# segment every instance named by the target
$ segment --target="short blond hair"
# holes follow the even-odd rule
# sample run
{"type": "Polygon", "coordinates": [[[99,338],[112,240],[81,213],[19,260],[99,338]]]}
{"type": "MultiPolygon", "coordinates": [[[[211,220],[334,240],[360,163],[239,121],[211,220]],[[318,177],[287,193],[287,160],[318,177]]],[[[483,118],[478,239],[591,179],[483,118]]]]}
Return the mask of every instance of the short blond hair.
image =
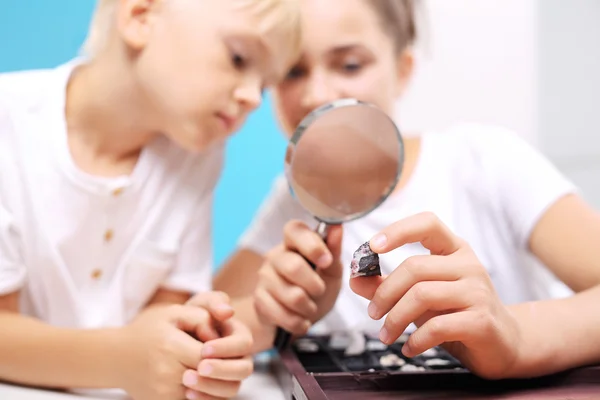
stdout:
{"type": "MultiPolygon", "coordinates": [[[[285,58],[294,58],[298,55],[301,43],[300,0],[234,0],[240,7],[250,9],[262,18],[264,23],[262,28],[266,30],[276,29],[283,35],[283,39],[290,45],[285,47],[291,51],[285,58]]],[[[97,0],[96,8],[92,19],[87,37],[83,45],[82,51],[86,55],[92,57],[98,54],[105,46],[109,37],[118,3],[118,0],[97,0]]]]}
{"type": "Polygon", "coordinates": [[[96,56],[105,46],[111,31],[118,0],[97,0],[96,8],[93,15],[85,42],[84,42],[82,50],[85,55],[90,56],[96,56]]]}

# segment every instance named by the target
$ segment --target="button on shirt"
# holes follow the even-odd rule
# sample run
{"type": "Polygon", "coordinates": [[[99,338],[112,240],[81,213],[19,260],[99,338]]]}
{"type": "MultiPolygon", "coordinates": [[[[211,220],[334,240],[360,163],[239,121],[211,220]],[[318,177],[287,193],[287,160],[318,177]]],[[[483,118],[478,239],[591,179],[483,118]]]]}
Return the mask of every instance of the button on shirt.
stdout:
{"type": "Polygon", "coordinates": [[[220,174],[223,161],[223,146],[219,144],[203,154],[188,154],[162,136],[144,148],[131,175],[112,178],[92,176],[82,171],[74,164],[68,147],[64,112],[66,87],[70,74],[80,61],[76,60],[54,69],[0,74],[0,296],[20,290],[21,312],[57,326],[87,328],[124,325],[137,314],[159,287],[195,293],[209,290],[211,285],[211,229],[212,193],[220,174]]]}

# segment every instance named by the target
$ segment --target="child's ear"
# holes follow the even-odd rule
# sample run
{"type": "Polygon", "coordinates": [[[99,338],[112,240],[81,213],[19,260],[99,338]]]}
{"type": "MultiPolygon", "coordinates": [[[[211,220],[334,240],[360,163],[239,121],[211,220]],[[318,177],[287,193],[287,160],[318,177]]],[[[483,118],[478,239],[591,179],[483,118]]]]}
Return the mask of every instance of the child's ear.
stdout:
{"type": "Polygon", "coordinates": [[[119,0],[119,4],[117,12],[117,25],[119,34],[126,45],[133,50],[142,50],[146,45],[149,39],[151,33],[154,13],[160,0],[119,0]]]}
{"type": "Polygon", "coordinates": [[[410,48],[403,51],[397,58],[397,83],[396,96],[401,96],[405,91],[410,82],[413,75],[415,61],[413,52],[410,48]]]}

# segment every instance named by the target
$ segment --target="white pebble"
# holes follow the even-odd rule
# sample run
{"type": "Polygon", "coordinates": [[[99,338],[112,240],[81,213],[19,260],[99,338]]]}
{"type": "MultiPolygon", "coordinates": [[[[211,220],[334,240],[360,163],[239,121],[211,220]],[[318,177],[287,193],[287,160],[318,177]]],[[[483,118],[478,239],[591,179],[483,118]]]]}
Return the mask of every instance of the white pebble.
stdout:
{"type": "Polygon", "coordinates": [[[424,371],[425,369],[425,368],[421,366],[417,366],[412,364],[407,364],[401,367],[401,371],[424,371]]]}
{"type": "Polygon", "coordinates": [[[449,365],[452,363],[450,361],[442,359],[429,359],[431,360],[426,360],[425,363],[426,365],[431,367],[436,366],[444,366],[449,365]]]}
{"type": "Polygon", "coordinates": [[[331,336],[329,342],[329,347],[334,350],[343,350],[347,348],[351,343],[351,339],[349,335],[345,332],[334,332],[331,336]]]}
{"type": "Polygon", "coordinates": [[[367,341],[367,350],[372,351],[383,351],[387,350],[388,346],[383,343],[377,340],[367,341]]]}
{"type": "Polygon", "coordinates": [[[434,357],[438,356],[439,352],[435,348],[431,348],[422,353],[423,356],[428,357],[434,357]]]}
{"type": "Polygon", "coordinates": [[[400,366],[402,366],[406,364],[405,360],[401,358],[395,354],[388,354],[381,357],[380,358],[380,364],[385,367],[400,366]]]}
{"type": "Polygon", "coordinates": [[[307,339],[300,339],[296,342],[296,346],[298,349],[300,351],[308,353],[313,353],[318,352],[319,348],[318,344],[311,340],[307,339]]]}

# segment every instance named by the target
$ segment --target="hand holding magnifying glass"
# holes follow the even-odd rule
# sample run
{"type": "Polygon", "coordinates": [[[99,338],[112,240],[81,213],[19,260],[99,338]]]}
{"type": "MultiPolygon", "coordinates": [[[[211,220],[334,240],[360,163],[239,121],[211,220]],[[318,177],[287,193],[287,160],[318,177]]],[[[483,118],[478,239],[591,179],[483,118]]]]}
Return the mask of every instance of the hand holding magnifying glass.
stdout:
{"type": "MultiPolygon", "coordinates": [[[[374,210],[392,193],[399,179],[403,165],[404,153],[403,141],[396,125],[383,111],[372,105],[352,99],[339,100],[316,109],[301,122],[291,139],[287,149],[285,160],[285,172],[291,192],[300,204],[319,222],[317,231],[323,240],[327,239],[329,227],[333,225],[340,225],[364,216],[374,210]]],[[[283,329],[278,329],[275,345],[279,350],[288,345],[291,335],[283,329]]]]}

